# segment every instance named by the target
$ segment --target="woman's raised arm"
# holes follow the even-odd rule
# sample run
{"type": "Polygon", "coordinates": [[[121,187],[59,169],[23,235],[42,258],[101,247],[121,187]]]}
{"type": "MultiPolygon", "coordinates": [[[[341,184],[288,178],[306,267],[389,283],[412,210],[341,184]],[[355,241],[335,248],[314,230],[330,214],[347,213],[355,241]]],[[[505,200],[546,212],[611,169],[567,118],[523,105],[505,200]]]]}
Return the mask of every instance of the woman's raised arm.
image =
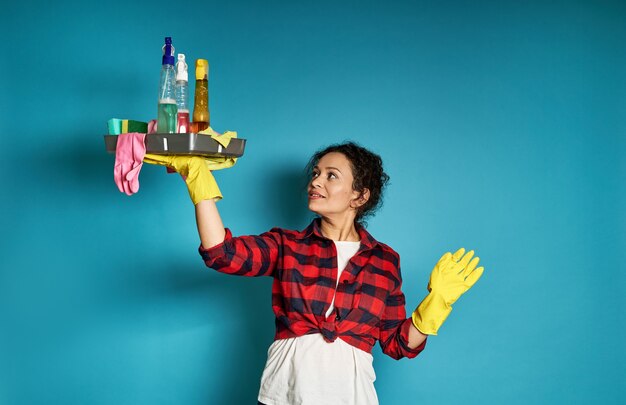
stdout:
{"type": "Polygon", "coordinates": [[[225,230],[215,202],[222,198],[219,188],[204,158],[197,156],[167,155],[155,155],[147,154],[144,159],[146,163],[162,165],[166,166],[181,174],[186,183],[190,197],[195,207],[197,226],[202,245],[206,249],[222,243],[225,237],[225,230]]]}
{"type": "Polygon", "coordinates": [[[223,242],[225,237],[225,230],[214,199],[200,200],[195,206],[195,211],[197,227],[202,246],[203,248],[208,249],[223,242]]]}

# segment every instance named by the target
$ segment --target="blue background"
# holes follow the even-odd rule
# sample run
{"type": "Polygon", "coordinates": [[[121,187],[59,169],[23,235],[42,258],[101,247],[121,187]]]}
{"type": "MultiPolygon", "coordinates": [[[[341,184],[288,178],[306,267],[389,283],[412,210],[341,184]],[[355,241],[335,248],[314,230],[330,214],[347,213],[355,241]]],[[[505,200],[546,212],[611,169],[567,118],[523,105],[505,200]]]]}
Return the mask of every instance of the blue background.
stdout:
{"type": "Polygon", "coordinates": [[[235,130],[248,141],[245,155],[232,170],[215,173],[225,198],[219,205],[224,222],[237,234],[259,233],[272,227],[303,228],[311,219],[303,192],[303,167],[312,152],[330,143],[352,139],[381,154],[392,180],[382,210],[368,223],[371,233],[400,252],[408,312],[425,296],[429,273],[441,253],[462,246],[476,250],[487,270],[477,286],[459,300],[445,325],[416,360],[393,361],[375,348],[376,387],[382,404],[548,404],[625,403],[626,360],[624,251],[626,247],[626,6],[621,1],[480,2],[273,1],[138,2],[113,0],[96,2],[9,2],[0,15],[3,60],[0,73],[2,80],[0,170],[2,174],[0,304],[0,404],[252,404],[274,329],[269,295],[272,280],[229,277],[205,268],[199,256],[193,210],[183,182],[160,167],[143,167],[140,192],[131,197],[119,193],[112,179],[114,155],[105,153],[103,139],[108,118],[155,119],[163,36],[172,36],[177,52],[209,60],[212,125],[218,131],[235,130]]]}

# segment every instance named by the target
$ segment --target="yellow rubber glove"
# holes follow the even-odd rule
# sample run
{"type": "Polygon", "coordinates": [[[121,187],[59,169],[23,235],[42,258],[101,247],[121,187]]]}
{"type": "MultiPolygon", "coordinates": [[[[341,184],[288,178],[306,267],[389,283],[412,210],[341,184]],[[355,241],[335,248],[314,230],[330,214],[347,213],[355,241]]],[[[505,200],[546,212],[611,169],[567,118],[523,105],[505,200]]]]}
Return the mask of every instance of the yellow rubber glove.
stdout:
{"type": "Polygon", "coordinates": [[[216,201],[222,199],[222,195],[209,167],[210,163],[207,159],[197,156],[167,155],[146,154],[144,158],[145,163],[161,165],[169,167],[182,175],[186,182],[189,193],[194,205],[203,200],[213,199],[216,201]]]}
{"type": "Polygon", "coordinates": [[[479,261],[478,257],[473,258],[474,250],[465,254],[465,249],[461,248],[453,254],[447,252],[442,256],[432,271],[428,286],[429,295],[421,302],[412,315],[413,324],[421,333],[429,335],[437,335],[437,331],[446,319],[452,309],[451,305],[464,293],[472,287],[481,276],[483,272],[483,267],[476,268],[479,261]]]}

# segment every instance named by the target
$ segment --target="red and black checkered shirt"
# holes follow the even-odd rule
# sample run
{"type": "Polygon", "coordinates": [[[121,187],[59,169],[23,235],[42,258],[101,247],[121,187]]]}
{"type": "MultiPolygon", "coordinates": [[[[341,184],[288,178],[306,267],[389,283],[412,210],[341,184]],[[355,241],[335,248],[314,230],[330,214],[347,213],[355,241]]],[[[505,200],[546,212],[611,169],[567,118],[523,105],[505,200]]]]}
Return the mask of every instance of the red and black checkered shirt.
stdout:
{"type": "Polygon", "coordinates": [[[260,235],[234,237],[228,228],[224,242],[209,249],[200,246],[199,251],[207,266],[223,273],[246,276],[272,276],[274,280],[272,290],[272,305],[275,315],[276,330],[275,339],[282,339],[320,332],[329,343],[339,338],[351,345],[369,353],[378,339],[383,352],[395,359],[416,357],[424,348],[426,341],[413,350],[408,347],[408,334],[412,319],[406,319],[404,295],[401,290],[402,281],[398,254],[388,246],[375,240],[363,227],[356,227],[362,242],[358,251],[350,260],[337,283],[337,255],[335,243],[321,234],[318,217],[302,232],[275,228],[260,235]],[[331,304],[336,289],[333,313],[326,319],[325,314],[331,304]]]}

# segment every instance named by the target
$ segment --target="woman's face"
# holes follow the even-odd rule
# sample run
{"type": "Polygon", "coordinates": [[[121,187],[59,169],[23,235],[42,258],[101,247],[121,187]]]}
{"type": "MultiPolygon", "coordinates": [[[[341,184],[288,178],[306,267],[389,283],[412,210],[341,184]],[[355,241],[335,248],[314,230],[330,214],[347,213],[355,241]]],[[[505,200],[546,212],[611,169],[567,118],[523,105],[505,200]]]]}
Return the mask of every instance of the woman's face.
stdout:
{"type": "Polygon", "coordinates": [[[337,217],[341,218],[345,215],[352,215],[356,216],[356,207],[360,205],[357,201],[360,193],[352,189],[353,179],[353,175],[350,163],[344,154],[337,152],[332,152],[323,156],[318,163],[313,169],[308,189],[308,208],[317,214],[324,217],[337,217]]]}

